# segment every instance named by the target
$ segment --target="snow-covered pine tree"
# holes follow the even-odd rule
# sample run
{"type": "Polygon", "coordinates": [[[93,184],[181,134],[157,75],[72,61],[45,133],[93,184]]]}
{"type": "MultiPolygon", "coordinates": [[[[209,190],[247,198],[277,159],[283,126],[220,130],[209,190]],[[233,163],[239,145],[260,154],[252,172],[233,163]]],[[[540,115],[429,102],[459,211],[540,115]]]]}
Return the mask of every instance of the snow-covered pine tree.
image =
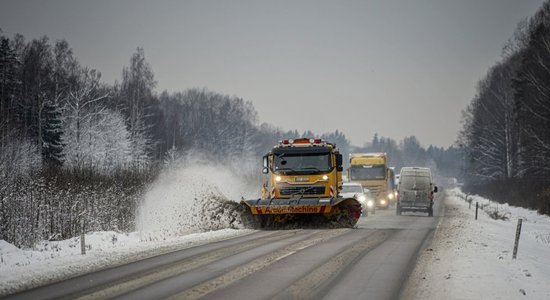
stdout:
{"type": "Polygon", "coordinates": [[[63,145],[61,137],[62,135],[62,131],[61,110],[58,105],[52,101],[44,102],[43,108],[41,111],[41,118],[43,119],[41,129],[42,131],[40,135],[42,139],[41,149],[44,162],[50,166],[58,166],[62,165],[63,159],[63,145]]]}

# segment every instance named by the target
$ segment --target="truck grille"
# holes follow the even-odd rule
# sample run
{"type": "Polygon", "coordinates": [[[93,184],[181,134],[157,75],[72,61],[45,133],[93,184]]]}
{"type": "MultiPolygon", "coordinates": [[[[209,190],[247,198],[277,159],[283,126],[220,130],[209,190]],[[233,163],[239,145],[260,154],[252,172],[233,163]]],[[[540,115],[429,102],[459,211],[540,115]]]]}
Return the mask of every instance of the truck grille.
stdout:
{"type": "Polygon", "coordinates": [[[323,195],[325,192],[325,186],[286,186],[280,188],[280,194],[283,196],[289,196],[294,195],[299,196],[303,194],[304,195],[323,195]]]}

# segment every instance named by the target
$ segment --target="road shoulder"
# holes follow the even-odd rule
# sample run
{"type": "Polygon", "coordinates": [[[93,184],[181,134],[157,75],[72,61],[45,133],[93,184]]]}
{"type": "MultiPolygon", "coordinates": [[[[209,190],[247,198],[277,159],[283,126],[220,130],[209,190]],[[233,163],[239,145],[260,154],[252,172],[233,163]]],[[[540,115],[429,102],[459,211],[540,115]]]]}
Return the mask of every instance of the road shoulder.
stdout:
{"type": "Polygon", "coordinates": [[[478,196],[464,195],[459,189],[448,191],[444,202],[445,215],[436,230],[431,244],[419,254],[417,263],[401,293],[401,299],[520,299],[524,297],[531,299],[550,299],[550,287],[547,283],[550,279],[550,254],[550,218],[529,210],[497,203],[478,196]],[[512,258],[517,220],[523,219],[523,226],[517,259],[512,258]],[[479,203],[478,219],[475,218],[475,203],[479,203]],[[472,200],[472,205],[465,201],[466,197],[472,200]],[[496,218],[495,214],[501,217],[496,218]]]}
{"type": "Polygon", "coordinates": [[[443,197],[443,208],[439,211],[442,215],[430,243],[421,249],[417,262],[410,274],[408,279],[404,285],[399,299],[409,300],[412,299],[447,299],[447,283],[440,280],[436,277],[447,269],[446,264],[437,264],[441,261],[441,257],[446,257],[449,253],[449,247],[447,242],[451,240],[453,236],[460,234],[461,226],[450,221],[457,212],[457,209],[450,206],[447,200],[448,197],[443,197]]]}

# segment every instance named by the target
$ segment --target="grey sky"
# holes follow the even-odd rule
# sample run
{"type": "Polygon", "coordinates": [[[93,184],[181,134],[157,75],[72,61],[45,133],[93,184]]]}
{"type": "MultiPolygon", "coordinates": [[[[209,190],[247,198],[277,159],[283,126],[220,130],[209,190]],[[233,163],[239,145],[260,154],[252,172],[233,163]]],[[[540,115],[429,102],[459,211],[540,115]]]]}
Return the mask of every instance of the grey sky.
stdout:
{"type": "Polygon", "coordinates": [[[544,0],[511,0],[319,1],[144,1],[128,0],[106,1],[12,1],[0,0],[0,27],[5,35],[22,34],[28,39],[48,35],[52,40],[67,39],[81,63],[102,72],[104,81],[111,83],[120,78],[122,69],[138,46],[143,47],[158,82],[158,90],[176,91],[194,87],[205,87],[214,91],[238,96],[253,102],[261,120],[286,129],[311,130],[321,133],[341,129],[356,146],[370,140],[375,132],[398,139],[415,134],[424,145],[450,146],[460,128],[460,112],[474,96],[476,83],[500,57],[502,47],[512,35],[518,22],[534,13],[544,0]]]}

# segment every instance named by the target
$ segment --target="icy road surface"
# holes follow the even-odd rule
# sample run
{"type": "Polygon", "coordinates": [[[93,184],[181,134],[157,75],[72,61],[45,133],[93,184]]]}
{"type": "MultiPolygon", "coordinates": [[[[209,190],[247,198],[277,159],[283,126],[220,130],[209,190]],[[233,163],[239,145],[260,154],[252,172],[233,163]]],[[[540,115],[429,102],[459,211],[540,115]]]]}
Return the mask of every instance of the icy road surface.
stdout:
{"type": "Polygon", "coordinates": [[[436,216],[432,219],[419,213],[396,217],[393,210],[378,211],[376,215],[361,219],[358,229],[263,231],[228,229],[175,236],[140,232],[125,234],[110,232],[97,232],[87,235],[88,255],[79,255],[79,238],[56,242],[43,241],[34,250],[22,250],[0,240],[0,296],[77,276],[82,276],[6,298],[48,299],[64,296],[68,298],[154,298],[175,296],[181,298],[238,298],[252,299],[273,298],[322,298],[415,299],[550,299],[550,217],[538,214],[534,211],[495,203],[477,196],[469,196],[482,207],[478,220],[474,220],[474,209],[464,201],[464,195],[458,190],[450,190],[444,205],[436,205],[436,216]],[[517,260],[511,258],[517,218],[523,218],[523,227],[517,260]],[[497,210],[507,220],[494,220],[488,216],[497,210]],[[407,275],[415,261],[415,268],[407,275]]]}
{"type": "Polygon", "coordinates": [[[190,299],[205,297],[209,299],[304,299],[308,298],[347,299],[390,299],[399,297],[403,285],[414,265],[418,253],[430,238],[441,217],[440,213],[442,205],[436,205],[434,218],[421,213],[396,216],[394,209],[381,210],[360,220],[358,229],[331,229],[255,231],[248,234],[176,251],[78,277],[13,295],[6,299],[51,299],[64,297],[86,299],[157,299],[161,298],[190,299]]]}

